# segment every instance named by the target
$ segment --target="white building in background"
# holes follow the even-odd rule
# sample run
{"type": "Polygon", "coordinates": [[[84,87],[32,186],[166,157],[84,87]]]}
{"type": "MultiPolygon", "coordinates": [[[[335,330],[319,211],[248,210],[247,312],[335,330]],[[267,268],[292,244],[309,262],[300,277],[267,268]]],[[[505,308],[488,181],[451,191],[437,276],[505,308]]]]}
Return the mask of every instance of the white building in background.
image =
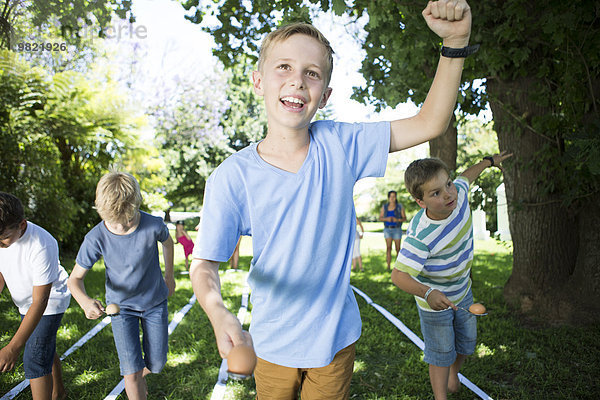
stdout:
{"type": "Polygon", "coordinates": [[[511,241],[512,239],[509,228],[508,209],[507,200],[506,196],[504,182],[496,188],[497,202],[497,226],[498,230],[495,234],[495,236],[504,241],[511,241]]]}
{"type": "Polygon", "coordinates": [[[473,235],[475,240],[488,240],[490,237],[490,232],[486,228],[486,216],[485,211],[479,209],[476,210],[472,211],[473,227],[473,235]]]}

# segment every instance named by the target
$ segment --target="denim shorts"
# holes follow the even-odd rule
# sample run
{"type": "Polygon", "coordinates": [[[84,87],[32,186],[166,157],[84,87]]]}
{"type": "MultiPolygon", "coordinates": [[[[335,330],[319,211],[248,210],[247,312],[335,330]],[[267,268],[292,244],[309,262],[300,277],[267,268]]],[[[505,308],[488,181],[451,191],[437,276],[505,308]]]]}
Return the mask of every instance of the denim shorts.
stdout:
{"type": "MultiPolygon", "coordinates": [[[[435,366],[444,367],[450,366],[454,363],[457,354],[468,355],[472,354],[475,350],[477,334],[476,317],[466,311],[459,309],[455,311],[452,309],[436,312],[424,311],[417,307],[420,316],[421,328],[425,344],[424,357],[424,361],[435,366]]],[[[467,309],[473,304],[473,297],[470,289],[468,293],[465,297],[458,305],[467,309]]]]}
{"type": "Polygon", "coordinates": [[[384,227],[384,231],[383,231],[385,240],[386,239],[391,238],[395,240],[400,240],[402,237],[402,230],[401,226],[398,226],[394,228],[386,227],[384,227]]]}
{"type": "MultiPolygon", "coordinates": [[[[56,348],[56,339],[57,331],[60,325],[63,313],[51,315],[43,315],[33,332],[27,341],[24,349],[23,360],[25,375],[26,379],[36,379],[51,374],[56,348]]],[[[21,320],[25,316],[21,315],[21,320]]]]}
{"type": "Polygon", "coordinates": [[[129,375],[137,372],[146,367],[153,373],[159,373],[166,363],[168,347],[168,316],[167,299],[157,306],[145,311],[138,311],[122,308],[119,314],[111,317],[113,336],[120,363],[120,375],[129,375]],[[140,344],[140,322],[142,331],[142,341],[140,344]]]}

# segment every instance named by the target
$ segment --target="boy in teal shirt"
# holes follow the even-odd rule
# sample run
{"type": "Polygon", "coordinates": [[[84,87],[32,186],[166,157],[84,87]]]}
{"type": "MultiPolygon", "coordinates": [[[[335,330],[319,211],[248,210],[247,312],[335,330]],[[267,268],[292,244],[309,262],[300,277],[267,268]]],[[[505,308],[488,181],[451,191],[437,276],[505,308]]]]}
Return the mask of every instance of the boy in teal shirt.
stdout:
{"type": "Polygon", "coordinates": [[[415,296],[425,344],[424,361],[428,363],[431,383],[436,400],[445,400],[447,391],[454,392],[459,389],[458,373],[467,356],[474,352],[476,341],[476,324],[475,317],[457,306],[468,309],[473,302],[470,273],[473,256],[473,240],[471,212],[468,201],[469,184],[475,180],[485,168],[499,164],[513,154],[503,153],[488,157],[464,171],[456,180],[451,181],[449,168],[439,159],[431,158],[412,161],[405,173],[405,185],[421,209],[412,219],[392,274],[392,282],[401,289],[415,296]]]}

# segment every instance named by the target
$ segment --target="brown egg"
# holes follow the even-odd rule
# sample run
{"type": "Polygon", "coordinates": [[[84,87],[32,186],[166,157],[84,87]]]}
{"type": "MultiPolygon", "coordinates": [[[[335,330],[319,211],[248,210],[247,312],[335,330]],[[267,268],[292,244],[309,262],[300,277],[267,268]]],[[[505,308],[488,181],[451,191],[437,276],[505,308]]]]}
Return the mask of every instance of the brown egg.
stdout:
{"type": "Polygon", "coordinates": [[[120,307],[116,304],[109,304],[106,308],[105,310],[106,314],[110,316],[114,315],[119,314],[120,310],[120,307]]]}
{"type": "Polygon", "coordinates": [[[257,359],[253,347],[245,345],[237,345],[231,349],[227,357],[228,369],[229,372],[242,375],[251,375],[253,372],[257,362],[257,359]]]}
{"type": "Polygon", "coordinates": [[[473,313],[474,314],[482,314],[486,312],[486,310],[485,306],[479,303],[475,303],[470,306],[469,311],[473,313]]]}

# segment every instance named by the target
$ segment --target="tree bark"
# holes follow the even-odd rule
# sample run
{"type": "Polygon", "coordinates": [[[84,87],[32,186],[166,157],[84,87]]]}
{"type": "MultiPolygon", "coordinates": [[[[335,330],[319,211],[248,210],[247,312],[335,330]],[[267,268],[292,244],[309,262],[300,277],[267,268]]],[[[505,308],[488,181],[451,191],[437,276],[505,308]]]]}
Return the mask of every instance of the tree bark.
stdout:
{"type": "Polygon", "coordinates": [[[438,137],[429,141],[430,152],[430,156],[438,158],[445,162],[449,169],[452,171],[456,171],[457,145],[457,136],[456,119],[454,115],[453,116],[445,133],[438,137]]]}
{"type": "Polygon", "coordinates": [[[544,161],[536,162],[536,154],[543,145],[552,144],[539,132],[535,132],[530,123],[531,119],[549,112],[528,97],[533,78],[520,78],[513,81],[505,82],[489,79],[487,85],[500,149],[514,152],[513,158],[505,163],[504,178],[508,203],[510,229],[513,242],[513,271],[503,291],[507,302],[516,306],[524,313],[550,323],[565,322],[575,323],[599,321],[600,317],[597,305],[600,299],[600,268],[598,244],[600,235],[595,228],[600,221],[600,212],[597,206],[580,209],[568,208],[562,204],[559,193],[547,190],[547,183],[552,181],[552,177],[543,167],[544,161]],[[506,108],[507,103],[513,108],[506,108]]]}

